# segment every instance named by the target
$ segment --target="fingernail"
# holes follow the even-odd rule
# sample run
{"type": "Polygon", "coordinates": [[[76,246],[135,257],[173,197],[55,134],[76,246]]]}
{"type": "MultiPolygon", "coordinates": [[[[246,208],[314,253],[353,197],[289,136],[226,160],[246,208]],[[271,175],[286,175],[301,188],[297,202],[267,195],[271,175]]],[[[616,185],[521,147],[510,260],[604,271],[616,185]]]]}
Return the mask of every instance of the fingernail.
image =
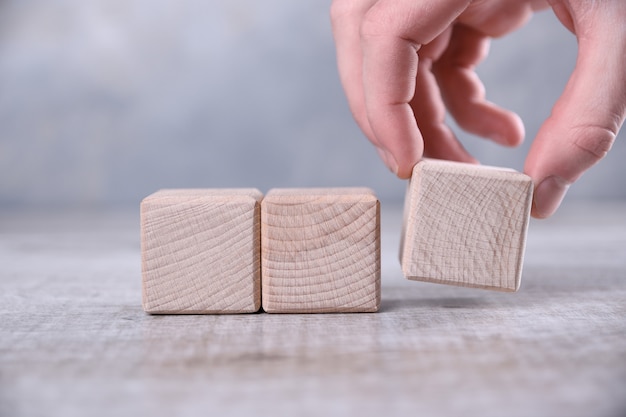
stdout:
{"type": "Polygon", "coordinates": [[[534,200],[532,213],[534,217],[541,218],[546,218],[554,214],[560,205],[568,189],[570,184],[562,178],[555,176],[551,176],[544,179],[535,189],[534,200]]]}
{"type": "Polygon", "coordinates": [[[390,171],[397,175],[398,171],[398,165],[393,155],[384,149],[380,148],[377,148],[378,153],[381,158],[390,171]]]}

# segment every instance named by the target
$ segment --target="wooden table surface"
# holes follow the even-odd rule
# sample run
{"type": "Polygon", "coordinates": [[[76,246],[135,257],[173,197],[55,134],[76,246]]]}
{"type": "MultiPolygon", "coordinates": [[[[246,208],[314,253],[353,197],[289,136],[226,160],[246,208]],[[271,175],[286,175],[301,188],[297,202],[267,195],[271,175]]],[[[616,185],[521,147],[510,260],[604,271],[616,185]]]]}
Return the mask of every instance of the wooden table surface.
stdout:
{"type": "Polygon", "coordinates": [[[406,281],[401,275],[396,257],[401,218],[399,210],[382,205],[383,291],[382,311],[370,314],[192,316],[149,316],[141,310],[138,210],[123,211],[0,212],[0,416],[64,416],[135,415],[139,416],[244,415],[337,415],[580,416],[626,416],[626,203],[572,204],[566,205],[552,220],[531,222],[521,290],[511,294],[406,281]]]}

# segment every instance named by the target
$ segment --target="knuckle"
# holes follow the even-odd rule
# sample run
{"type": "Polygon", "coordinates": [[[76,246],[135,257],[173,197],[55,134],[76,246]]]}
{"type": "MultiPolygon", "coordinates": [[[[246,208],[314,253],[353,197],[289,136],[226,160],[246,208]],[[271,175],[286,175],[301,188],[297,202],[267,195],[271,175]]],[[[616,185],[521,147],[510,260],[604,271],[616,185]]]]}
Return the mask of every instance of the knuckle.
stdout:
{"type": "Polygon", "coordinates": [[[362,39],[374,38],[379,37],[385,33],[389,29],[387,25],[384,24],[381,18],[380,13],[376,10],[370,9],[365,14],[361,23],[360,28],[360,35],[362,39]]]}
{"type": "Polygon", "coordinates": [[[573,145],[585,154],[593,161],[597,161],[603,159],[609,152],[616,138],[616,133],[613,129],[598,125],[589,125],[577,129],[574,135],[573,145]]]}

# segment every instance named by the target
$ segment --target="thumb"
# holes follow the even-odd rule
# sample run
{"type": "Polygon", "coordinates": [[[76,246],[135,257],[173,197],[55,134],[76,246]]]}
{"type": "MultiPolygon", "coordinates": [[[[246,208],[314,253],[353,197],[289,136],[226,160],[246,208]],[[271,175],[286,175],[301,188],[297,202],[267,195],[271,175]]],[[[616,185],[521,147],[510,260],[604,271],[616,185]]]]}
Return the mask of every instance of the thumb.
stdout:
{"type": "Polygon", "coordinates": [[[556,211],[568,189],[584,172],[604,157],[610,149],[624,120],[626,112],[626,41],[626,3],[621,0],[600,2],[574,1],[558,3],[559,7],[553,7],[559,17],[577,36],[579,47],[576,65],[563,93],[555,105],[551,115],[541,128],[532,146],[525,164],[525,172],[534,179],[535,188],[532,216],[539,218],[549,217],[556,211]]]}

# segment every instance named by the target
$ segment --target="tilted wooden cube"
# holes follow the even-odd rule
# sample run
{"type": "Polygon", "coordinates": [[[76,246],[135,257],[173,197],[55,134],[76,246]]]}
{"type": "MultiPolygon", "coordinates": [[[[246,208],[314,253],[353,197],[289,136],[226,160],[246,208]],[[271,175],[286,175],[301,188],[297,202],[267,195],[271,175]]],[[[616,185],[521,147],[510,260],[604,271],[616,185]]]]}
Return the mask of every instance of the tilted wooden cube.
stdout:
{"type": "Polygon", "coordinates": [[[415,165],[407,191],[400,254],[401,265],[404,274],[408,279],[505,291],[516,291],[520,284],[527,229],[532,201],[533,186],[531,178],[513,170],[430,159],[426,159],[415,165]]]}
{"type": "Polygon", "coordinates": [[[363,188],[329,188],[325,189],[273,189],[267,193],[262,203],[262,302],[264,311],[272,313],[372,312],[378,311],[380,303],[380,204],[373,191],[363,188]]]}
{"type": "Polygon", "coordinates": [[[141,204],[141,240],[143,307],[146,312],[158,314],[218,314],[255,312],[260,309],[260,207],[262,193],[255,189],[180,189],[176,190],[161,190],[145,198],[141,204]]]}

